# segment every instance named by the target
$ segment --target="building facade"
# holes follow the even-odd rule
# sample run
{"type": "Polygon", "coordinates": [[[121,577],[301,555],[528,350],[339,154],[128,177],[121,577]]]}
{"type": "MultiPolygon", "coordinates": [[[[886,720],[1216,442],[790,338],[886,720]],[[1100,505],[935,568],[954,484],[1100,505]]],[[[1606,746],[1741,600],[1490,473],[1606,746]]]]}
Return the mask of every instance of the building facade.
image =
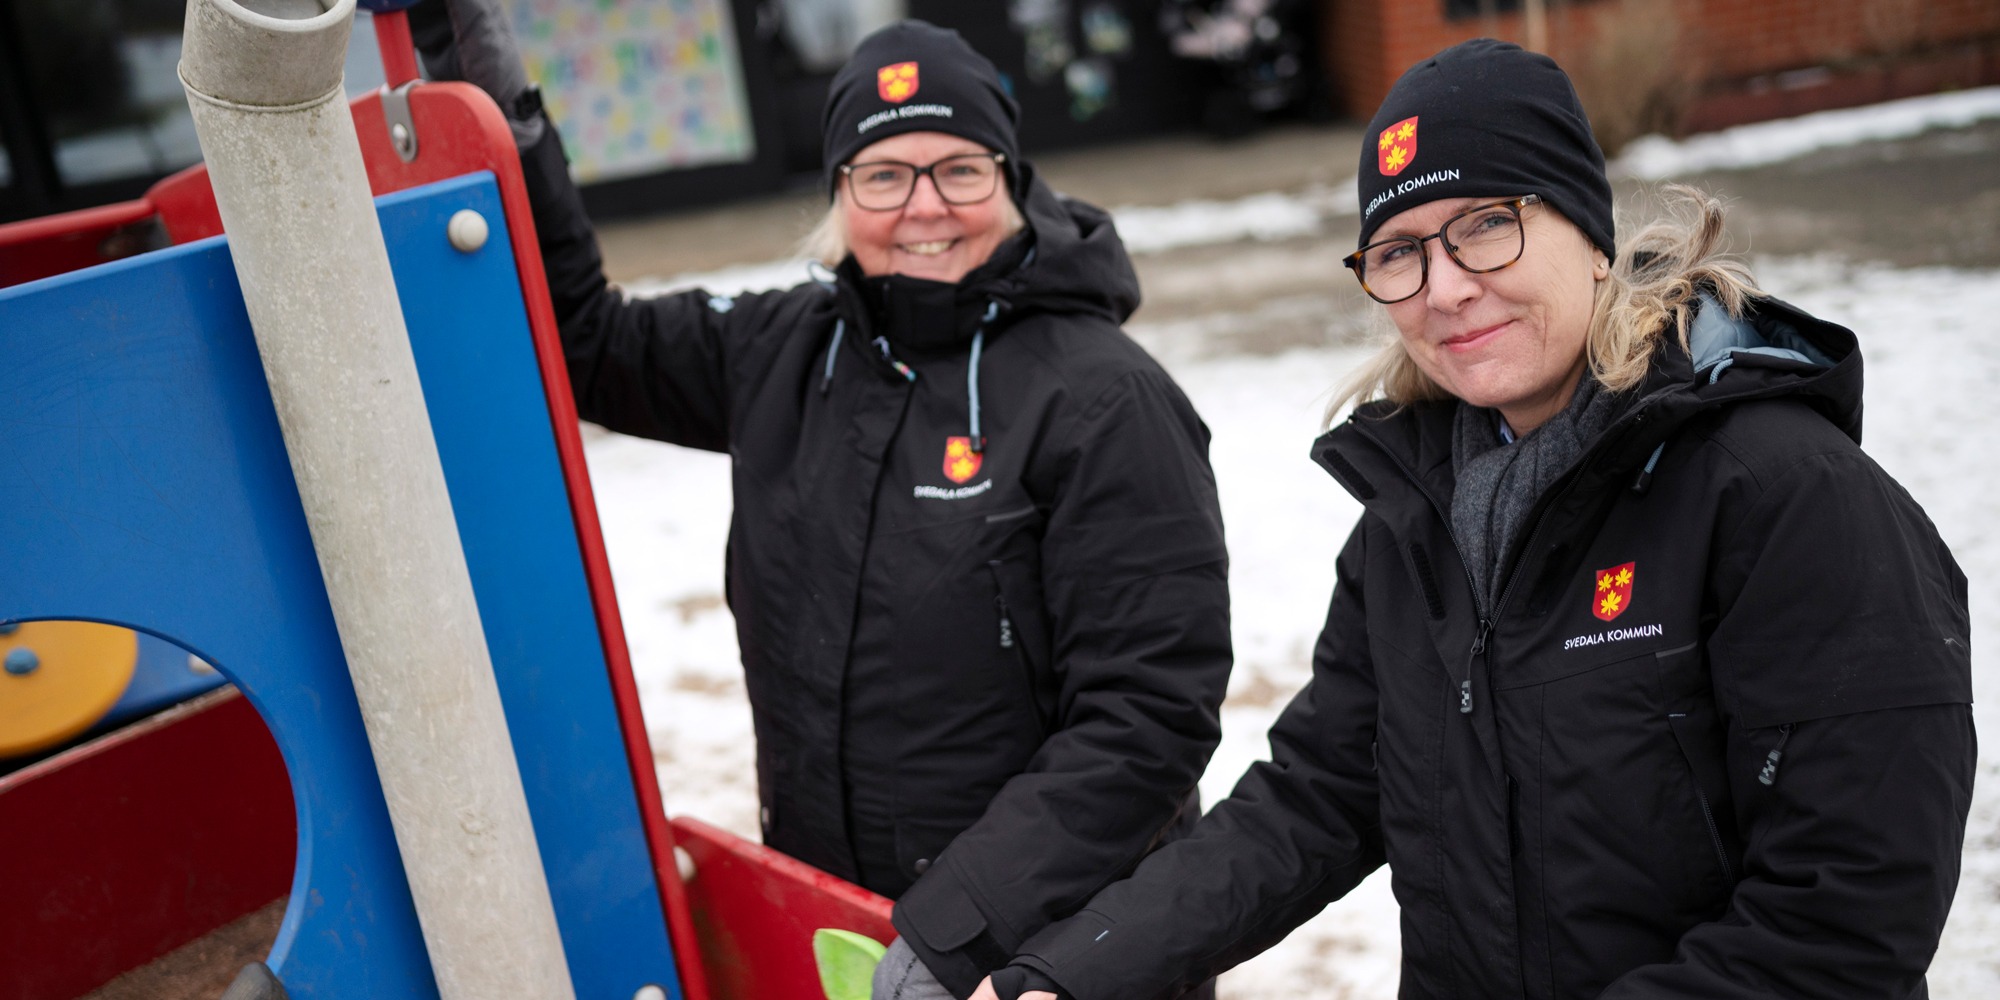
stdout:
{"type": "MultiPolygon", "coordinates": [[[[592,213],[606,217],[701,204],[808,183],[819,172],[819,114],[832,74],[869,30],[911,16],[956,28],[996,63],[1023,106],[1022,146],[1032,152],[1205,126],[1226,135],[1238,117],[1246,129],[1282,101],[1365,121],[1404,67],[1456,41],[1489,34],[1549,52],[1572,73],[1607,147],[1648,131],[1686,132],[1948,89],[2000,84],[2000,3],[1995,0],[989,0],[507,0],[531,76],[543,84],[592,213]],[[1279,86],[1287,73],[1311,79],[1309,88],[1279,86]]],[[[0,0],[0,222],[129,199],[200,156],[175,70],[185,0],[0,0]]],[[[349,94],[365,93],[383,82],[370,20],[358,15],[346,78],[349,94]]]]}

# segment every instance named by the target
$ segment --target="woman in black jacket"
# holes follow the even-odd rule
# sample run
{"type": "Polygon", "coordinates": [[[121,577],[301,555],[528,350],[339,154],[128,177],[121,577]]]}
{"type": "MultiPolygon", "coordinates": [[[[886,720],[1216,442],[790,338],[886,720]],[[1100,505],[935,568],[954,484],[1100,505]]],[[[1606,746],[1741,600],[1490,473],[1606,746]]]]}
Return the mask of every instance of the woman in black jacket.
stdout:
{"type": "Polygon", "coordinates": [[[1186,837],[1029,942],[995,981],[1000,997],[1163,998],[1262,951],[1387,862],[1401,911],[1404,998],[1919,997],[1955,887],[1974,770],[1966,580],[1917,503],[1860,450],[1861,360],[1853,334],[1758,293],[1743,267],[1719,255],[1720,209],[1688,192],[1689,219],[1648,228],[1613,255],[1612,200],[1600,153],[1565,75],[1545,57],[1485,39],[1447,49],[1402,76],[1371,123],[1361,165],[1362,247],[1347,260],[1400,335],[1347,396],[1369,399],[1316,443],[1313,455],[1366,509],[1336,560],[1337,584],[1310,680],[1271,731],[1272,752],[1186,837]]]}
{"type": "MultiPolygon", "coordinates": [[[[1137,277],[1106,214],[1056,196],[1017,153],[1016,110],[993,67],[952,32],[909,21],[869,36],[833,82],[825,119],[830,278],[784,291],[725,297],[697,291],[633,300],[609,285],[553,129],[536,113],[515,127],[579,414],[616,431],[732,454],[735,503],[726,568],[755,725],[764,840],[772,847],[892,898],[900,940],[877,977],[877,997],[965,996],[1030,935],[1075,908],[1197,814],[1194,787],[1219,737],[1218,710],[1230,665],[1225,549],[1204,424],[1167,374],[1119,329],[1138,303],[1137,277]]],[[[534,108],[504,27],[483,4],[454,0],[455,61],[430,45],[433,66],[453,63],[509,109],[534,108]]],[[[454,35],[436,11],[419,38],[454,35]]]]}

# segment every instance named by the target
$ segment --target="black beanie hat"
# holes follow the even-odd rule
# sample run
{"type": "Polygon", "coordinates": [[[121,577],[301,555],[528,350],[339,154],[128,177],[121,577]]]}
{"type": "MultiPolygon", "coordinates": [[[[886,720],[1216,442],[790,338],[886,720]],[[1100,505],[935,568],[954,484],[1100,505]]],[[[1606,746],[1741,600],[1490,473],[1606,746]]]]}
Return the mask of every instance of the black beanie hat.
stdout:
{"type": "Polygon", "coordinates": [[[1603,155],[1568,77],[1549,57],[1486,37],[1455,45],[1408,69],[1395,84],[1365,131],[1358,173],[1361,245],[1365,245],[1382,222],[1411,207],[1446,198],[1536,194],[1563,214],[1609,257],[1614,253],[1613,201],[1603,155]]]}
{"type": "Polygon", "coordinates": [[[921,131],[942,132],[968,139],[1006,156],[1004,166],[1018,196],[1019,182],[1017,137],[1019,106],[1007,93],[997,70],[990,61],[971,48],[957,32],[912,19],[884,27],[865,38],[831,83],[823,118],[823,174],[830,195],[836,188],[838,167],[867,145],[898,134],[921,131]]]}

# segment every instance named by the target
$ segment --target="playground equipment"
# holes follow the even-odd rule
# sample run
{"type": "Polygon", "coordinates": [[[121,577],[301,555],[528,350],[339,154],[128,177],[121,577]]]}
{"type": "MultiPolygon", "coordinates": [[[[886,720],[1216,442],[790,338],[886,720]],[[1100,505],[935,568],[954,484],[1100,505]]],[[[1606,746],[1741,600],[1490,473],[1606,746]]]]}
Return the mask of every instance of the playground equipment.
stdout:
{"type": "MultiPolygon", "coordinates": [[[[189,651],[235,684],[0,777],[0,842],[46,846],[0,853],[0,997],[68,998],[281,896],[289,900],[270,958],[243,971],[231,996],[736,998],[816,996],[812,930],[840,926],[888,941],[887,901],[689,818],[666,821],[644,733],[511,134],[497,108],[474,87],[419,82],[400,3],[372,3],[389,85],[349,104],[339,99],[338,71],[355,0],[191,0],[182,68],[208,163],[162,182],[138,202],[0,228],[0,379],[12,402],[0,419],[18,474],[1,481],[0,620],[17,646],[43,632],[97,629],[108,648],[77,659],[118,667],[124,628],[189,651]],[[156,231],[172,246],[106,262],[106,249],[148,245],[156,231]],[[97,803],[123,796],[131,812],[108,816],[97,803]]],[[[12,677],[50,683],[69,674],[53,659],[12,677]]]]}
{"type": "Polygon", "coordinates": [[[207,662],[155,637],[107,625],[84,622],[37,622],[24,625],[0,625],[0,662],[4,662],[4,683],[0,683],[0,763],[46,751],[87,732],[107,730],[221,686],[226,681],[207,662]]]}

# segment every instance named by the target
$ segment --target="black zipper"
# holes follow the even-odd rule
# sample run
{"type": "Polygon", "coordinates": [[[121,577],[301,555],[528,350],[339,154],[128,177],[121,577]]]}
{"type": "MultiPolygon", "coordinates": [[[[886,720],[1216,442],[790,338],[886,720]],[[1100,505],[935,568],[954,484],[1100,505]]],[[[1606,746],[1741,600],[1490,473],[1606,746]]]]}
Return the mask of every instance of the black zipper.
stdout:
{"type": "Polygon", "coordinates": [[[1013,649],[1016,645],[1012,623],[1004,596],[996,593],[995,601],[998,614],[999,633],[998,638],[998,646],[1002,649],[1013,649]]]}
{"type": "Polygon", "coordinates": [[[1707,828],[1711,839],[1711,843],[1722,869],[1726,884],[1733,886],[1736,882],[1733,866],[1729,860],[1713,814],[1712,808],[1707,796],[1697,782],[1694,789],[1707,828]]]}
{"type": "MultiPolygon", "coordinates": [[[[1475,667],[1484,666],[1488,640],[1521,575],[1518,563],[1512,566],[1499,598],[1490,611],[1485,607],[1478,582],[1466,560],[1463,548],[1447,509],[1400,457],[1364,425],[1353,423],[1358,433],[1369,438],[1431,505],[1443,525],[1465,573],[1478,618],[1474,639],[1468,656],[1466,677],[1460,682],[1460,714],[1471,714],[1474,709],[1471,681],[1475,667]]],[[[1532,544],[1539,536],[1557,502],[1565,497],[1580,479],[1596,449],[1578,461],[1557,490],[1545,496],[1539,506],[1534,526],[1517,551],[1524,553],[1532,551],[1532,544]]]]}
{"type": "Polygon", "coordinates": [[[1726,884],[1732,886],[1737,882],[1733,866],[1729,859],[1708,797],[1703,789],[1693,761],[1673,720],[1685,718],[1686,713],[1672,713],[1668,715],[1670,732],[1688,770],[1691,785],[1695,794],[1718,861],[1722,869],[1726,884]]]}
{"type": "Polygon", "coordinates": [[[1493,622],[1482,615],[1478,623],[1469,656],[1466,678],[1461,681],[1459,712],[1463,714],[1470,714],[1473,710],[1471,680],[1476,666],[1484,666],[1487,640],[1493,627],[1493,622]]]}
{"type": "Polygon", "coordinates": [[[1767,758],[1758,775],[1758,781],[1767,787],[1774,785],[1778,767],[1783,755],[1783,749],[1793,730],[1793,723],[1786,723],[1779,726],[1780,739],[1774,748],[1768,753],[1767,758]]]}
{"type": "Polygon", "coordinates": [[[997,616],[999,649],[1012,652],[1024,686],[1024,692],[1033,713],[1039,732],[1038,741],[1046,736],[1053,723],[1044,713],[1038,691],[1034,667],[1014,625],[1001,580],[1001,560],[988,560],[987,566],[993,580],[995,596],[994,600],[997,616]]]}
{"type": "Polygon", "coordinates": [[[987,560],[987,565],[994,587],[994,601],[998,618],[998,648],[1005,650],[1015,649],[1017,645],[1014,628],[1005,597],[1000,574],[1001,560],[987,560]]]}
{"type": "Polygon", "coordinates": [[[1432,506],[1444,527],[1465,574],[1478,618],[1478,625],[1468,658],[1466,678],[1460,682],[1460,713],[1469,714],[1473,709],[1471,681],[1473,665],[1485,652],[1486,639],[1494,624],[1487,613],[1477,580],[1467,563],[1464,551],[1446,508],[1398,455],[1364,425],[1353,422],[1357,432],[1373,441],[1416,489],[1432,506]]]}

